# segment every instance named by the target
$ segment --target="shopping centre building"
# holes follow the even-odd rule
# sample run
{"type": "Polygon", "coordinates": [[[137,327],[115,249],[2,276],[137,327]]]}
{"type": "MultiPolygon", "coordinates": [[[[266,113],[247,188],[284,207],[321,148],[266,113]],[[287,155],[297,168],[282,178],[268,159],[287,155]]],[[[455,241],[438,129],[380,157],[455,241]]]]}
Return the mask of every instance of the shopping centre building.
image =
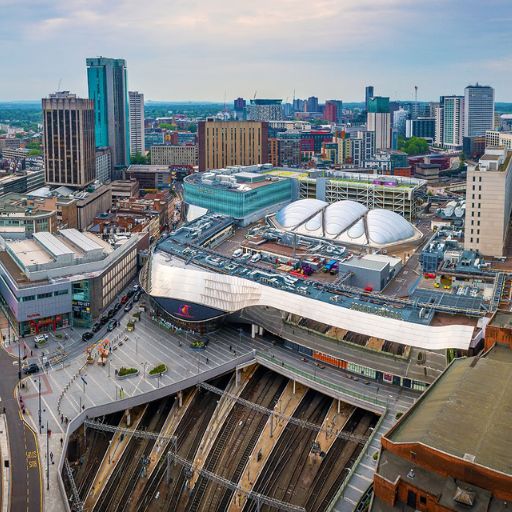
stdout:
{"type": "Polygon", "coordinates": [[[55,235],[47,232],[35,233],[31,239],[10,241],[0,238],[0,305],[8,318],[11,327],[20,337],[69,326],[90,327],[95,320],[137,273],[137,245],[140,235],[134,234],[114,246],[91,233],[82,233],[75,229],[63,229],[55,235]]]}

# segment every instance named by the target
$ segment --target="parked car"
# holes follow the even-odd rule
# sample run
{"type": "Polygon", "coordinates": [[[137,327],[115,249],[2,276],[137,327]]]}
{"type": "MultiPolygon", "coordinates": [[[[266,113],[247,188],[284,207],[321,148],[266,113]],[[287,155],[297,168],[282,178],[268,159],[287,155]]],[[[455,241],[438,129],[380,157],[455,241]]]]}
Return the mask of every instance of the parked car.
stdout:
{"type": "Polygon", "coordinates": [[[132,303],[129,303],[125,305],[124,310],[125,312],[129,312],[132,308],[132,303]]]}
{"type": "Polygon", "coordinates": [[[109,332],[113,331],[118,324],[118,322],[115,318],[108,323],[107,329],[109,332]]]}
{"type": "Polygon", "coordinates": [[[109,319],[107,315],[103,315],[100,319],[101,320],[99,322],[101,326],[105,325],[108,321],[109,319]]]}
{"type": "Polygon", "coordinates": [[[92,332],[95,333],[99,331],[101,327],[101,324],[97,322],[93,325],[92,330],[92,332]]]}
{"type": "Polygon", "coordinates": [[[128,298],[131,298],[135,293],[135,291],[133,290],[129,290],[126,295],[127,295],[128,298]]]}
{"type": "Polygon", "coordinates": [[[243,255],[243,251],[240,247],[239,249],[237,249],[233,252],[232,257],[237,258],[243,255]]]}
{"type": "Polygon", "coordinates": [[[115,311],[116,310],[112,309],[108,311],[107,317],[110,319],[114,316],[115,312],[115,311]]]}
{"type": "Polygon", "coordinates": [[[31,374],[38,373],[40,370],[39,366],[35,363],[31,363],[31,364],[24,368],[24,374],[28,375],[31,374]]]}
{"type": "Polygon", "coordinates": [[[134,302],[138,302],[139,301],[142,294],[140,291],[138,292],[134,295],[134,302]]]}
{"type": "Polygon", "coordinates": [[[116,303],[113,308],[113,309],[115,313],[119,311],[121,309],[121,305],[120,303],[116,303]]]}
{"type": "Polygon", "coordinates": [[[82,341],[86,342],[93,338],[94,334],[94,333],[90,331],[86,331],[82,336],[82,341]]]}
{"type": "Polygon", "coordinates": [[[121,299],[120,302],[121,304],[125,304],[129,299],[128,295],[124,295],[121,299]]]}

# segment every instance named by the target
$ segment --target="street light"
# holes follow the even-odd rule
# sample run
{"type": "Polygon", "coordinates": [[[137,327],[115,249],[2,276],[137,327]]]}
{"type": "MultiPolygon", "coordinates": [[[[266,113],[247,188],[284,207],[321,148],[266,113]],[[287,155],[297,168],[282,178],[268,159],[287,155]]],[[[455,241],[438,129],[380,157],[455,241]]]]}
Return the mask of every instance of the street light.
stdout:
{"type": "Polygon", "coordinates": [[[46,444],[47,468],[47,485],[46,489],[49,490],[49,478],[50,480],[49,471],[49,434],[48,425],[48,421],[47,419],[47,423],[46,428],[47,426],[46,433],[46,444]]]}
{"type": "Polygon", "coordinates": [[[39,408],[38,412],[39,424],[39,432],[41,435],[42,431],[42,426],[41,407],[41,381],[39,376],[38,383],[38,404],[39,408]]]}

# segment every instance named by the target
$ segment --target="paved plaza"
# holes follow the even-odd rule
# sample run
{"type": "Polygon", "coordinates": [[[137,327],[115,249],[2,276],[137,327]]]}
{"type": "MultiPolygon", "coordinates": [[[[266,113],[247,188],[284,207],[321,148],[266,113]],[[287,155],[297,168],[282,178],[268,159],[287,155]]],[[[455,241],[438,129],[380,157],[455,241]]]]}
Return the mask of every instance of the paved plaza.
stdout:
{"type": "MultiPolygon", "coordinates": [[[[72,419],[82,410],[141,394],[178,382],[226,363],[255,350],[290,368],[295,368],[312,381],[316,380],[342,387],[349,393],[364,393],[370,401],[384,403],[394,412],[405,412],[419,395],[393,386],[380,385],[361,379],[335,368],[319,365],[297,353],[272,343],[273,338],[261,337],[251,340],[249,326],[242,330],[232,326],[227,326],[210,335],[207,347],[199,350],[191,348],[191,343],[199,338],[196,334],[165,329],[150,318],[148,313],[142,313],[132,332],[127,332],[126,324],[132,315],[119,313],[120,324],[113,332],[100,331],[94,340],[108,339],[110,343],[105,365],[93,364],[86,364],[87,348],[95,344],[81,342],[82,331],[66,329],[57,337],[52,334],[45,348],[35,349],[31,339],[22,340],[21,344],[6,342],[8,351],[14,356],[12,363],[16,368],[19,353],[24,364],[49,361],[44,372],[25,378],[24,387],[20,391],[26,409],[25,420],[38,432],[42,470],[49,469],[50,490],[45,492],[46,509],[54,511],[64,510],[57,482],[57,463],[61,454],[61,438],[65,437],[67,421],[72,419]],[[139,375],[121,380],[116,377],[116,373],[122,366],[138,369],[139,375]],[[149,370],[162,362],[169,370],[160,377],[149,377],[149,370]],[[52,433],[47,437],[47,427],[52,433]]],[[[374,467],[370,467],[366,478],[371,478],[374,467]]],[[[387,418],[386,428],[390,425],[387,418]]]]}

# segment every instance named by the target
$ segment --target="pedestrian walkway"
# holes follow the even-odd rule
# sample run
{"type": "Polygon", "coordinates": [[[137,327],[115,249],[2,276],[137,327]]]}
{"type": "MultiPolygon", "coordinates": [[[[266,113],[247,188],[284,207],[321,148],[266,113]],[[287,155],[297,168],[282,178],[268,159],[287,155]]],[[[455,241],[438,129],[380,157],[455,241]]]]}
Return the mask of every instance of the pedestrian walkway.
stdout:
{"type": "Polygon", "coordinates": [[[333,512],[352,512],[368,487],[373,481],[373,477],[377,467],[377,460],[374,454],[378,454],[380,449],[380,439],[385,432],[396,422],[396,411],[389,410],[383,418],[373,436],[370,443],[366,445],[359,458],[359,462],[354,463],[355,467],[349,474],[343,485],[341,493],[333,508],[333,512]]]}

